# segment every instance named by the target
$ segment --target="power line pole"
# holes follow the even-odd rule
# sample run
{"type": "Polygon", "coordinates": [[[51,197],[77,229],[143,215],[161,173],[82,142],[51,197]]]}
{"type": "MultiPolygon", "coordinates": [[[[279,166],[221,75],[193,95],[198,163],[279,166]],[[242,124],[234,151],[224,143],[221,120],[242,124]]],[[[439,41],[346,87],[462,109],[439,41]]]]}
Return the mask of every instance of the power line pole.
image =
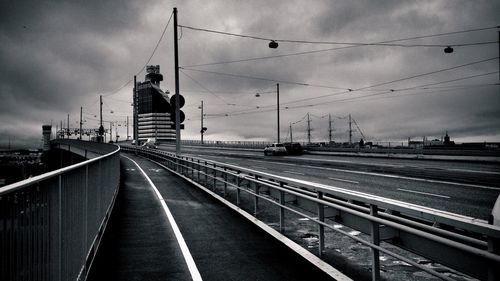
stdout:
{"type": "Polygon", "coordinates": [[[69,116],[70,116],[68,113],[67,118],[67,130],[68,140],[70,135],[69,124],[69,116]]]}
{"type": "Polygon", "coordinates": [[[289,124],[290,138],[290,142],[293,142],[292,127],[291,121],[289,124]]]}
{"type": "Polygon", "coordinates": [[[111,143],[112,139],[112,122],[110,122],[110,139],[109,137],[111,143]]]}
{"type": "Polygon", "coordinates": [[[276,84],[277,88],[277,142],[280,143],[280,120],[279,103],[279,83],[276,84]]]}
{"type": "Polygon", "coordinates": [[[332,131],[333,131],[332,127],[332,123],[333,123],[331,118],[331,114],[329,112],[329,143],[332,143],[332,131]]]}
{"type": "Polygon", "coordinates": [[[127,125],[127,141],[128,141],[130,136],[129,135],[129,116],[127,116],[126,127],[127,125]]]}
{"type": "Polygon", "coordinates": [[[352,127],[351,114],[349,114],[349,144],[352,144],[352,127]]]}
{"type": "Polygon", "coordinates": [[[138,101],[137,86],[137,82],[135,74],[134,77],[133,99],[134,98],[133,104],[134,108],[133,113],[133,138],[135,141],[136,145],[138,145],[138,101]]]}
{"type": "Polygon", "coordinates": [[[79,129],[79,139],[82,140],[82,111],[83,111],[81,106],[80,111],[80,121],[79,126],[80,124],[79,129]]]}
{"type": "Polygon", "coordinates": [[[181,145],[180,140],[181,142],[180,125],[180,106],[179,83],[179,70],[178,47],[178,39],[177,26],[178,28],[177,19],[177,8],[173,7],[174,27],[174,60],[175,64],[174,68],[175,80],[175,93],[177,97],[175,101],[176,103],[175,116],[176,138],[176,153],[178,156],[181,152],[181,145]]]}
{"type": "Polygon", "coordinates": [[[203,121],[204,117],[204,112],[203,105],[204,107],[203,100],[201,100],[201,107],[200,105],[201,113],[201,126],[200,130],[201,138],[201,144],[204,144],[204,123],[203,125],[204,119],[203,121]]]}
{"type": "Polygon", "coordinates": [[[312,143],[311,142],[311,128],[310,123],[311,121],[310,116],[308,111],[307,116],[307,130],[308,144],[312,143]]]}

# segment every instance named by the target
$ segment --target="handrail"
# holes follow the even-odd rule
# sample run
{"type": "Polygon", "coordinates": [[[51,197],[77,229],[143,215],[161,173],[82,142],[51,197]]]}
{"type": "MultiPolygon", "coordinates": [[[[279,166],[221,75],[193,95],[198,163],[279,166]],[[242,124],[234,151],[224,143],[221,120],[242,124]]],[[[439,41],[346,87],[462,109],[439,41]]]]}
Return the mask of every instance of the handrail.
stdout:
{"type": "Polygon", "coordinates": [[[83,150],[90,147],[106,154],[0,188],[0,245],[10,245],[3,248],[0,254],[0,280],[85,280],[102,237],[114,205],[120,181],[120,147],[75,140],[64,140],[64,143],[83,150]]]}
{"type": "MultiPolygon", "coordinates": [[[[494,278],[500,276],[496,267],[500,262],[500,256],[496,247],[490,246],[498,243],[500,236],[500,227],[488,224],[484,221],[460,215],[355,191],[302,181],[201,158],[180,156],[168,152],[134,147],[122,147],[126,151],[135,151],[141,155],[166,163],[173,171],[198,183],[216,190],[218,185],[223,184],[225,193],[227,188],[235,189],[239,198],[239,192],[243,191],[254,197],[256,209],[258,198],[277,206],[282,210],[287,210],[307,218],[321,226],[346,235],[331,225],[325,221],[325,211],[330,212],[330,216],[335,216],[337,222],[370,235],[372,241],[366,241],[358,237],[347,236],[371,248],[374,255],[372,260],[374,267],[372,272],[379,272],[378,252],[383,252],[408,263],[445,280],[450,280],[447,276],[425,267],[380,246],[381,240],[390,243],[480,279],[494,278]],[[294,197],[297,205],[291,205],[281,200],[283,194],[294,197]],[[268,190],[264,197],[258,190],[262,188],[268,190]],[[303,210],[314,213],[318,215],[307,215],[303,210]],[[243,181],[247,187],[242,186],[243,181]]],[[[285,222],[280,210],[280,230],[285,222]]],[[[320,257],[324,249],[324,243],[320,242],[319,253],[320,257]]],[[[320,241],[325,238],[321,230],[318,234],[320,241]]],[[[240,204],[238,198],[236,204],[240,204]]]]}
{"type": "Polygon", "coordinates": [[[116,150],[95,158],[91,159],[65,167],[52,171],[23,180],[5,186],[0,188],[0,196],[4,195],[17,190],[22,189],[22,188],[44,180],[46,180],[59,175],[79,168],[108,157],[114,154],[119,152],[121,148],[117,145],[113,145],[116,147],[116,150]]]}

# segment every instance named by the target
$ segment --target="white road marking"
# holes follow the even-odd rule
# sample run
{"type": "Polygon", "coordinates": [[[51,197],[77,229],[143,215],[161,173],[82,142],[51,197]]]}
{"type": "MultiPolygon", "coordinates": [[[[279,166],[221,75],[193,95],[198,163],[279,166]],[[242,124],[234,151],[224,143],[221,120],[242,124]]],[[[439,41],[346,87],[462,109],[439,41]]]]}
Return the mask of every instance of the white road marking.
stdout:
{"type": "Polygon", "coordinates": [[[178,243],[180,247],[189,270],[192,278],[195,281],[202,280],[201,276],[197,268],[193,258],[181,233],[176,223],[174,218],[166,204],[164,199],[154,184],[148,176],[140,166],[135,161],[128,157],[121,155],[132,162],[133,162],[142,173],[153,189],[157,196],[166,214],[176,238],[178,243]]]}
{"type": "Polygon", "coordinates": [[[348,180],[337,178],[329,177],[328,179],[334,180],[337,181],[345,182],[349,183],[358,184],[360,183],[357,181],[348,180]]]}
{"type": "Polygon", "coordinates": [[[260,166],[251,166],[254,168],[266,170],[268,170],[268,168],[260,166]]]}
{"type": "Polygon", "coordinates": [[[393,175],[377,173],[356,171],[332,168],[321,167],[306,165],[301,166],[306,167],[325,170],[336,171],[341,172],[358,174],[375,176],[391,178],[398,179],[402,179],[415,181],[444,184],[460,186],[467,187],[472,187],[491,190],[500,190],[500,188],[496,187],[487,186],[470,184],[453,182],[444,181],[419,178],[410,177],[393,175]]]}
{"type": "Polygon", "coordinates": [[[407,192],[419,194],[432,196],[437,197],[449,199],[452,197],[448,196],[442,195],[430,193],[418,191],[404,189],[398,188],[396,189],[402,191],[407,192]]]}
{"type": "Polygon", "coordinates": [[[287,170],[283,171],[283,172],[288,173],[300,175],[306,175],[303,173],[291,171],[285,171],[287,170]]]}
{"type": "Polygon", "coordinates": [[[460,171],[474,173],[490,174],[495,175],[500,175],[500,172],[487,171],[471,170],[467,169],[453,168],[449,168],[446,170],[455,171],[460,171]]]}

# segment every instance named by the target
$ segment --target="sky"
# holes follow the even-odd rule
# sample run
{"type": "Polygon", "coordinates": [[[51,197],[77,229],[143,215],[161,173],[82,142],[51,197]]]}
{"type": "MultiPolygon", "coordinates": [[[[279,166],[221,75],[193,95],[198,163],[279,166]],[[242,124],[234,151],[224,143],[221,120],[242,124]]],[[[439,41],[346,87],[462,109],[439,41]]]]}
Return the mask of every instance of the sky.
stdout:
{"type": "Polygon", "coordinates": [[[279,86],[281,141],[290,140],[290,126],[294,141],[306,141],[308,118],[312,141],[323,142],[329,140],[329,121],[331,116],[332,137],[335,142],[349,141],[349,113],[352,118],[353,141],[363,140],[377,142],[441,138],[446,132],[457,142],[483,141],[500,142],[500,103],[498,45],[500,2],[444,0],[420,1],[319,1],[222,1],[135,1],[129,0],[93,1],[11,1],[1,0],[0,8],[0,148],[6,147],[9,139],[13,146],[40,146],[42,124],[65,126],[69,113],[71,127],[77,129],[81,106],[83,111],[84,128],[98,128],[99,96],[103,95],[105,128],[111,120],[121,139],[126,138],[126,119],[132,120],[132,76],[143,82],[145,64],[160,65],[164,78],[160,88],[175,93],[172,10],[177,6],[180,77],[180,92],[185,98],[186,129],[182,131],[182,139],[199,139],[201,113],[198,105],[204,101],[205,140],[240,140],[275,141],[277,137],[277,82],[279,86]],[[262,40],[197,30],[190,27],[256,37],[262,40]],[[269,39],[277,40],[279,47],[274,49],[268,47],[269,39]],[[444,54],[444,46],[453,46],[454,53],[444,54]],[[393,41],[391,45],[369,45],[363,44],[393,41]]]}

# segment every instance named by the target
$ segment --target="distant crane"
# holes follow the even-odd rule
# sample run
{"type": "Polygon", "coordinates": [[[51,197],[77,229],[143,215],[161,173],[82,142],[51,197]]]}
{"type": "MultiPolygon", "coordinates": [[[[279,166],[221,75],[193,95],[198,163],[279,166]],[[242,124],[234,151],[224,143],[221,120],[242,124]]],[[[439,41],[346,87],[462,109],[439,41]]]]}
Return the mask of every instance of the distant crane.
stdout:
{"type": "Polygon", "coordinates": [[[366,139],[362,131],[357,123],[353,117],[352,120],[353,121],[361,136],[363,140],[367,140],[366,139]]]}

